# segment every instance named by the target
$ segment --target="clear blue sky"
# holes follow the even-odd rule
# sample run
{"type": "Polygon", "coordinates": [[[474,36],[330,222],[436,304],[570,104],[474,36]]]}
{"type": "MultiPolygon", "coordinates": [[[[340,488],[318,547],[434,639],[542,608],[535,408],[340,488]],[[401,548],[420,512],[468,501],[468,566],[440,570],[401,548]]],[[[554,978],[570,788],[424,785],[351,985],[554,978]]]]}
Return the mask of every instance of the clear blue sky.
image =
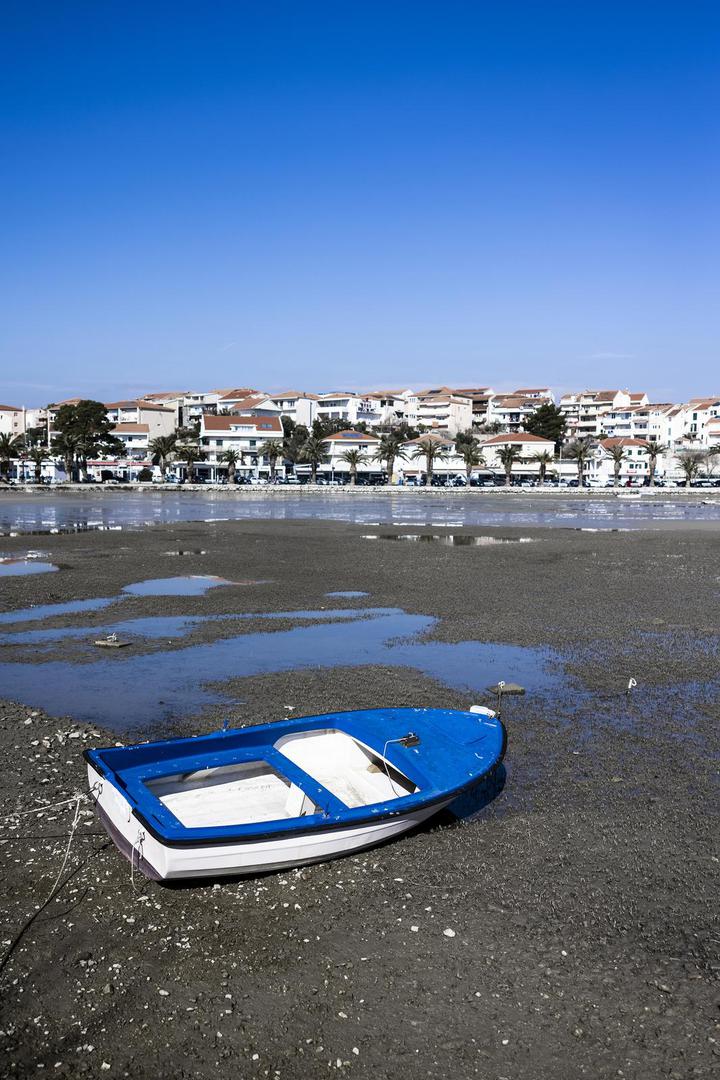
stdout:
{"type": "Polygon", "coordinates": [[[108,400],[154,389],[245,385],[307,388],[430,384],[594,386],[646,389],[659,401],[720,391],[718,253],[720,6],[716,3],[586,2],[373,2],[97,2],[5,0],[0,18],[0,126],[2,133],[0,295],[0,402],[31,405],[76,393],[108,400]]]}

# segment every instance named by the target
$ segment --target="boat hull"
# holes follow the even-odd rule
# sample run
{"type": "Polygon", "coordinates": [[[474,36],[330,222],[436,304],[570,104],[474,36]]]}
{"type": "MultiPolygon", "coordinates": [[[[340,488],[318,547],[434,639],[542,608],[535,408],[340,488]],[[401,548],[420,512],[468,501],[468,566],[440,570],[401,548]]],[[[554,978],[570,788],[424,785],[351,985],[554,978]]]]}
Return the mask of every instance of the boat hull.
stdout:
{"type": "Polygon", "coordinates": [[[101,775],[88,764],[88,778],[99,819],[116,846],[132,863],[135,869],[151,879],[164,881],[229,876],[250,876],[334,859],[379,845],[416,827],[449,805],[453,797],[416,810],[356,826],[315,829],[300,835],[208,844],[173,846],[152,835],[136,817],[130,804],[115,787],[105,782],[101,775]]]}

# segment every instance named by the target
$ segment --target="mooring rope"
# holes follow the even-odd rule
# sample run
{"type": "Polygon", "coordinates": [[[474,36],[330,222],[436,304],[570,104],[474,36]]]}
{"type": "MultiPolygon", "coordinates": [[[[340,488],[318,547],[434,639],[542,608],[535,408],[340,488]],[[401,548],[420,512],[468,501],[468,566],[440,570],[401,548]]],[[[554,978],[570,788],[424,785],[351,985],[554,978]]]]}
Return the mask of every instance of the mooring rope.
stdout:
{"type": "MultiPolygon", "coordinates": [[[[62,862],[51,889],[46,898],[26,921],[16,935],[0,961],[0,973],[4,969],[11,955],[26,932],[43,910],[55,899],[62,889],[77,871],[79,867],[72,871],[62,882],[70,852],[81,818],[81,805],[86,801],[96,803],[102,788],[102,783],[97,780],[88,793],[77,792],[71,798],[36,807],[31,810],[17,812],[9,817],[0,820],[1,824],[34,814],[38,814],[74,804],[75,811],[69,834],[63,834],[68,836],[68,842],[65,849],[62,862]]],[[[12,835],[0,837],[0,841],[16,838],[12,835]]],[[[108,845],[104,844],[97,849],[98,852],[108,845]]],[[[92,852],[88,857],[92,857],[92,852]]]]}
{"type": "Polygon", "coordinates": [[[142,858],[142,848],[145,838],[145,834],[142,829],[138,829],[136,837],[131,848],[130,869],[130,881],[134,892],[138,892],[134,882],[135,858],[136,849],[138,853],[138,870],[140,870],[140,865],[142,858]]]}

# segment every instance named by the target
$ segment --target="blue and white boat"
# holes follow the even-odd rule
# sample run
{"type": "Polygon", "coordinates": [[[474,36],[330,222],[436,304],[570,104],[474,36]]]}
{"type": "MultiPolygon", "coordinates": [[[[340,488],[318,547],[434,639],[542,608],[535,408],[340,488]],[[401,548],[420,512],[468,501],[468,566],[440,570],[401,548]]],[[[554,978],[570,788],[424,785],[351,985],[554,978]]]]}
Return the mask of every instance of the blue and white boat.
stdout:
{"type": "Polygon", "coordinates": [[[494,772],[502,761],[506,743],[505,728],[489,709],[469,712],[439,709],[393,708],[334,713],[217,732],[204,736],[85,751],[89,782],[99,818],[119,849],[148,877],[164,880],[266,872],[329,859],[371,847],[415,827],[494,772]]]}

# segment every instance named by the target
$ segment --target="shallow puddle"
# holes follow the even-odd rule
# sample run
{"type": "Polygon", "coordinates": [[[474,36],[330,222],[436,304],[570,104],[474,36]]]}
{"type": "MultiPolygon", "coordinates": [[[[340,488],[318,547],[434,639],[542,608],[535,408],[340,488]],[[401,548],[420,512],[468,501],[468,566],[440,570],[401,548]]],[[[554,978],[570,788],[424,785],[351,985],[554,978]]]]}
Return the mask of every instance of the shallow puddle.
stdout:
{"type": "Polygon", "coordinates": [[[57,571],[59,568],[55,565],[51,563],[33,558],[0,558],[0,577],[11,577],[40,574],[57,571]]]}
{"type": "Polygon", "coordinates": [[[217,576],[191,575],[178,577],[151,579],[123,587],[123,593],[136,596],[203,596],[209,589],[234,583],[217,576]]]}
{"type": "Polygon", "coordinates": [[[0,613],[0,624],[37,621],[58,616],[100,610],[116,602],[118,598],[97,598],[42,605],[0,613]]]}
{"type": "MultiPolygon", "coordinates": [[[[293,670],[373,665],[378,664],[413,668],[451,687],[487,699],[486,687],[502,679],[518,682],[530,690],[549,691],[558,686],[563,678],[550,663],[556,658],[551,651],[469,641],[453,643],[424,640],[437,620],[398,609],[368,609],[337,611],[300,611],[262,615],[243,613],[236,619],[302,619],[313,624],[275,632],[254,632],[142,654],[126,649],[110,658],[98,653],[98,658],[79,666],[71,662],[37,659],[34,664],[11,662],[0,663],[0,680],[5,696],[53,713],[122,730],[137,728],[148,731],[170,718],[193,715],[212,704],[233,705],[233,699],[212,684],[234,679],[293,670]]],[[[101,629],[146,637],[180,636],[204,621],[227,619],[227,615],[172,619],[134,620],[101,629]]],[[[99,628],[75,627],[53,632],[64,637],[98,635],[99,628]]],[[[36,644],[50,640],[41,629],[25,644],[36,644]]],[[[6,635],[3,640],[17,639],[21,635],[6,635]]]]}

